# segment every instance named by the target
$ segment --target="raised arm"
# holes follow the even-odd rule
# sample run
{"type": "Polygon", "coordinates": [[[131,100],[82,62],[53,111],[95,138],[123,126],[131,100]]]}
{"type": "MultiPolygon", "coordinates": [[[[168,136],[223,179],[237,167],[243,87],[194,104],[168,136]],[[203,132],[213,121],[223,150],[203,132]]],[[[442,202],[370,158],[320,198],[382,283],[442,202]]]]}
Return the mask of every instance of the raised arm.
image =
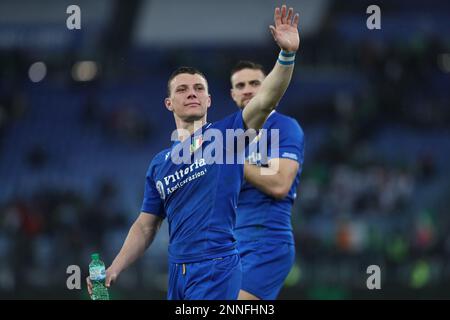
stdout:
{"type": "Polygon", "coordinates": [[[294,67],[295,54],[299,48],[300,41],[298,31],[299,13],[294,14],[293,8],[287,9],[284,4],[281,9],[277,7],[274,13],[274,22],[275,26],[270,25],[270,30],[276,42],[281,50],[279,57],[274,67],[263,82],[256,96],[248,103],[243,112],[243,119],[247,128],[251,128],[257,130],[261,128],[269,114],[278,104],[286,90],[290,82],[294,67]]]}

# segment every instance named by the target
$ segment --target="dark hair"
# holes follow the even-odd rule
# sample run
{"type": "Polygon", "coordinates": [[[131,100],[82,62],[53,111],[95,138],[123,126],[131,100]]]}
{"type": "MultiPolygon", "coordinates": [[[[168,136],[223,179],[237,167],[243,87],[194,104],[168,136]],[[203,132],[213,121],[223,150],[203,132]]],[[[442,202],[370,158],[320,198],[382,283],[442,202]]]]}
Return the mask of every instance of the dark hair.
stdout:
{"type": "Polygon", "coordinates": [[[202,72],[195,68],[191,67],[182,66],[182,67],[177,68],[170,76],[168,80],[167,87],[167,94],[169,98],[171,94],[170,84],[171,82],[177,75],[182,74],[189,74],[193,75],[197,74],[204,78],[207,83],[206,77],[202,72]]]}
{"type": "Polygon", "coordinates": [[[251,61],[241,60],[231,69],[231,72],[230,77],[234,75],[235,73],[244,69],[260,70],[265,76],[266,74],[266,73],[263,66],[259,64],[255,63],[251,61]]]}

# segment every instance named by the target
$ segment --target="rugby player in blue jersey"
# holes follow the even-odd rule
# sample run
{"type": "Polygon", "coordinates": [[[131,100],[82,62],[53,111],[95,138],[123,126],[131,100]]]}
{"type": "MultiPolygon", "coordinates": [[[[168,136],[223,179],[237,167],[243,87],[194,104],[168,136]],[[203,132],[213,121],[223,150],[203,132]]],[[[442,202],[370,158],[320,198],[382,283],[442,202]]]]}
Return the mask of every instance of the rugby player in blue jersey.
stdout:
{"type": "MultiPolygon", "coordinates": [[[[152,242],[164,218],[168,220],[170,237],[169,250],[169,266],[168,299],[219,299],[232,300],[237,299],[241,287],[242,271],[233,231],[236,219],[236,210],[238,197],[243,179],[243,164],[235,163],[212,163],[201,157],[196,157],[203,147],[207,148],[212,141],[202,141],[201,136],[207,136],[211,130],[225,134],[226,130],[249,129],[260,129],[268,116],[274,109],[282,97],[289,84],[293,70],[295,54],[299,47],[298,15],[285,7],[275,9],[274,17],[275,23],[270,28],[272,34],[281,51],[273,70],[269,73],[257,94],[243,111],[239,111],[218,122],[207,123],[207,110],[211,104],[206,77],[199,71],[192,68],[180,68],[171,75],[168,82],[168,96],[165,100],[165,107],[173,113],[178,133],[178,140],[171,147],[157,154],[151,162],[147,172],[143,202],[140,215],[131,227],[128,235],[120,251],[106,272],[106,285],[109,286],[116,280],[120,273],[142,255],[152,242]],[[174,149],[180,148],[184,151],[187,144],[195,160],[189,163],[179,162],[174,155],[174,149]],[[202,125],[200,129],[195,129],[198,122],[202,125]]],[[[91,294],[91,284],[87,278],[88,289],[91,294]]]]}
{"type": "MultiPolygon", "coordinates": [[[[244,300],[272,299],[276,298],[294,262],[295,256],[295,249],[291,223],[291,211],[299,181],[304,154],[304,143],[303,132],[297,121],[276,111],[272,111],[263,126],[267,135],[265,139],[256,139],[254,143],[263,140],[267,145],[264,149],[256,148],[247,154],[244,172],[245,181],[243,185],[239,196],[235,232],[241,259],[243,273],[242,287],[238,298],[244,300]],[[271,134],[276,131],[276,136],[271,134]]],[[[262,66],[250,61],[241,61],[231,70],[231,96],[239,108],[244,110],[251,102],[261,88],[265,78],[265,73],[262,66]]]]}

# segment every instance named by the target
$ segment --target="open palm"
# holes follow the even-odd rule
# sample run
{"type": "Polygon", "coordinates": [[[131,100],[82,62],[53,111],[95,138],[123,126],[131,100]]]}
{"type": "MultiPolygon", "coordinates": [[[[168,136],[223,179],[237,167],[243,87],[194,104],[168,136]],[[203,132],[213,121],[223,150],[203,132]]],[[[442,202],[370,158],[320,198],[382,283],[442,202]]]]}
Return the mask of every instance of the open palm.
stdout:
{"type": "Polygon", "coordinates": [[[300,42],[298,29],[299,15],[297,12],[294,16],[293,8],[287,9],[285,5],[280,8],[276,7],[274,14],[274,22],[275,26],[270,26],[271,32],[275,40],[281,49],[285,51],[298,51],[300,42]]]}

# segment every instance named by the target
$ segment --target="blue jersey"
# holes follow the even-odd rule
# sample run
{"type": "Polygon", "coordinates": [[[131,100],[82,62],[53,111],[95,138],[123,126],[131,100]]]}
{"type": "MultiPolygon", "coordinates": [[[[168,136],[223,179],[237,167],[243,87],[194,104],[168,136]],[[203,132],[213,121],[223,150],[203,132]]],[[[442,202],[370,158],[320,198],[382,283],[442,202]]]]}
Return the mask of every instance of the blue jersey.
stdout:
{"type": "MultiPolygon", "coordinates": [[[[233,231],[236,220],[236,210],[238,197],[243,179],[243,164],[228,164],[208,163],[208,159],[201,158],[194,161],[195,153],[205,149],[212,141],[204,141],[201,148],[193,152],[191,164],[176,164],[171,159],[171,151],[178,143],[156,155],[149,166],[146,176],[144,198],[141,211],[163,217],[167,217],[170,238],[169,249],[169,262],[174,263],[188,263],[217,258],[238,253],[233,231]]],[[[219,129],[225,138],[227,129],[245,129],[241,110],[220,121],[210,124],[205,124],[201,130],[204,137],[209,129],[219,129]]],[[[190,139],[186,139],[183,143],[191,144],[190,139]]],[[[227,153],[224,142],[224,158],[227,153]]]]}
{"type": "Polygon", "coordinates": [[[238,202],[238,208],[237,221],[235,232],[238,241],[267,240],[277,240],[294,244],[292,232],[291,219],[291,213],[292,205],[296,196],[296,191],[299,183],[302,164],[304,157],[304,136],[301,128],[296,120],[276,112],[274,112],[268,117],[262,129],[267,129],[267,141],[268,145],[267,149],[266,158],[258,152],[254,152],[247,154],[247,159],[250,163],[258,165],[265,165],[270,158],[284,158],[294,160],[299,162],[300,168],[288,194],[284,199],[280,200],[275,199],[258,190],[248,182],[244,182],[241,191],[238,202]],[[271,129],[279,129],[279,143],[278,148],[272,148],[278,151],[278,155],[271,153],[273,138],[271,134],[271,129]]]}

